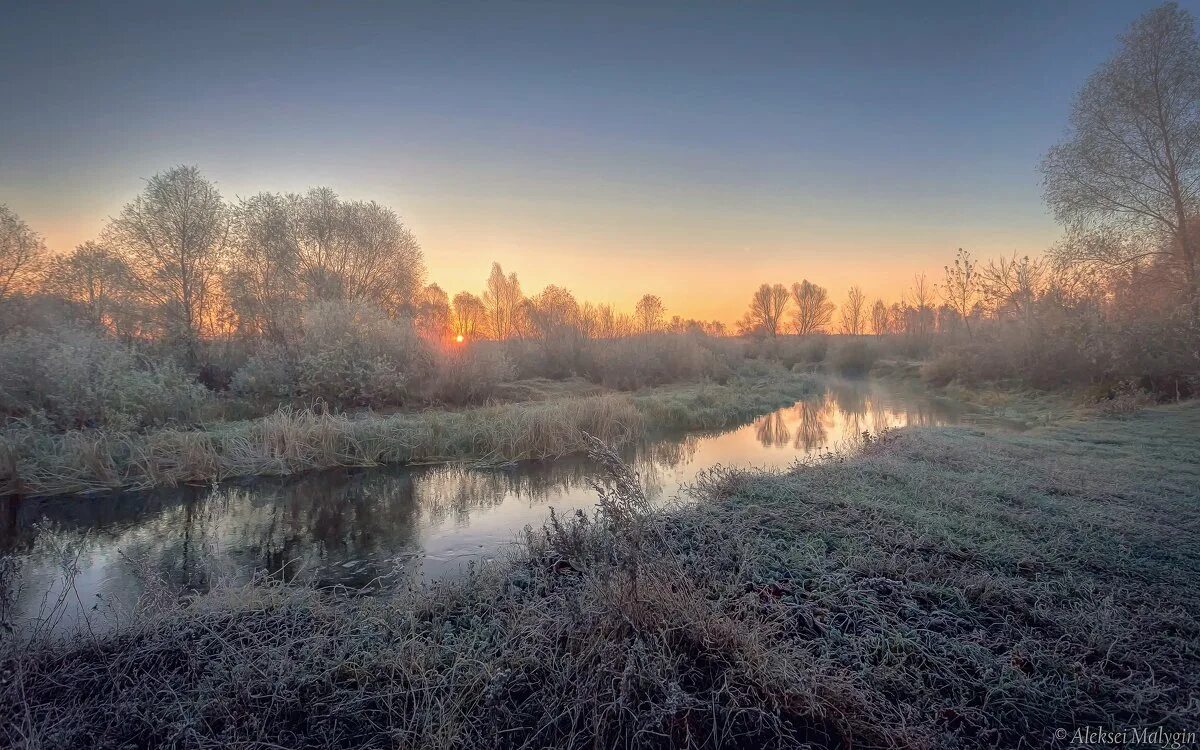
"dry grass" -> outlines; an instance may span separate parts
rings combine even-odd
[[[487,463],[549,458],[586,450],[585,432],[613,444],[627,444],[652,429],[693,429],[722,427],[795,402],[813,387],[809,381],[780,373],[727,385],[706,385],[650,389],[633,397],[621,394],[559,398],[462,410],[433,410],[404,414],[336,414],[286,408],[256,420],[219,424],[203,430],[166,429],[143,434],[95,430],[54,433],[16,426],[0,432],[0,494],[51,495],[123,488],[138,489],[215,481],[235,476],[284,475],[323,469],[466,460]]]
[[[600,396],[456,411],[434,411],[386,416],[333,414],[285,408],[258,420],[221,425],[205,430],[165,430],[144,434],[91,431],[57,435],[29,430],[7,430],[0,439],[0,492],[45,495],[121,487],[136,488],[218,480],[232,476],[281,475],[339,467],[433,462],[451,460],[507,461],[558,456],[586,449],[580,430],[623,444],[642,432],[642,418],[627,396]]]
[[[1170,730],[1196,729],[1200,676],[1200,405],[1188,405],[1017,435],[993,435],[970,429],[910,430],[871,441],[856,455],[776,473],[713,472],[695,490],[705,502],[669,513],[646,511],[635,478],[594,444],[592,454],[610,469],[596,517],[552,518],[502,561],[454,581],[395,599],[355,599],[270,586],[227,590],[150,615],[107,636],[18,646],[4,654],[0,744],[21,748],[50,747],[746,747],[968,748],[1050,746],[1055,728],[1163,725]]]

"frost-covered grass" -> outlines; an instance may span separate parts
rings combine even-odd
[[[146,432],[128,432],[94,429],[61,433],[21,426],[0,430],[0,494],[52,495],[116,488],[143,488],[212,481],[236,476],[279,475],[334,468],[456,461],[502,462],[553,457],[582,451],[584,431],[615,445],[626,444],[652,431],[722,428],[794,402],[813,390],[811,381],[774,368],[754,376],[733,379],[727,385],[709,384],[652,388],[637,393],[556,398],[458,410],[431,410],[392,414],[349,414],[285,408],[259,419],[214,424],[202,429],[169,428]]]
[[[698,503],[667,511],[649,510],[635,480],[603,446],[589,445],[607,471],[596,517],[552,518],[504,559],[458,579],[391,599],[347,598],[328,593],[264,586],[220,590],[190,602],[152,609],[104,636],[15,644],[2,657],[0,745],[18,747],[162,746],[383,747],[1047,747],[1058,728],[1163,726],[1172,731],[1195,730],[1200,671],[1200,404],[1188,404],[1013,434],[962,428],[908,429],[869,440],[854,453],[776,473],[714,471],[697,484]]]

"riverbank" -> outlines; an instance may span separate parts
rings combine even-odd
[[[282,747],[741,746],[868,746],[911,747],[1048,746],[1058,728],[1163,726],[1170,731],[1196,730],[1192,698],[1200,689],[1200,407],[1192,403],[1012,434],[963,427],[905,430],[870,440],[855,454],[782,472],[715,471],[697,485],[700,503],[665,514],[649,511],[630,477],[613,461],[598,520],[554,518],[499,563],[396,600],[356,599],[264,586],[221,590],[189,603],[146,613],[111,635],[22,648],[5,653],[0,712],[17,718],[0,728],[0,743],[15,747],[157,745],[208,747],[261,743]]]
[[[1149,400],[1101,400],[1097,393],[1081,386],[1067,387],[1051,390],[1033,388],[1015,381],[1000,381],[970,385],[955,380],[947,383],[930,382],[923,374],[923,367],[928,363],[919,360],[883,359],[876,363],[871,372],[871,377],[900,386],[916,388],[965,408],[981,426],[1004,426],[1024,429],[1095,417],[1115,412],[1129,412],[1150,404]]]
[[[96,430],[53,433],[31,428],[10,428],[0,432],[0,495],[55,495],[117,489],[143,489],[256,475],[275,476],[335,468],[463,461],[497,463],[554,457],[584,451],[584,431],[614,445],[622,445],[662,430],[718,429],[785,406],[813,391],[812,380],[775,367],[731,378],[726,384],[707,383],[664,386],[628,393],[555,397],[463,410],[436,410],[391,414],[332,414],[310,410],[283,409],[260,419],[216,424],[197,430],[167,429],[142,434]]]

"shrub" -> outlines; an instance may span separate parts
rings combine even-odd
[[[1020,364],[1026,357],[1013,346],[1004,346],[997,342],[987,344],[979,343],[962,345],[942,351],[920,367],[922,380],[932,385],[943,386],[955,381],[969,385],[1015,377],[1021,371]]]
[[[434,370],[432,354],[408,321],[391,319],[379,308],[371,304],[351,301],[321,303],[310,308],[303,317],[303,329],[292,354],[277,348],[269,348],[252,357],[232,378],[233,388],[243,395],[269,398],[319,400],[338,407],[401,405],[409,402]]]
[[[923,381],[934,386],[945,386],[958,379],[963,369],[963,359],[961,353],[956,350],[948,350],[940,353],[932,359],[922,364],[920,370],[920,375]]]
[[[429,388],[429,397],[447,403],[468,403],[482,401],[493,395],[500,384],[513,379],[516,373],[514,364],[500,347],[487,342],[454,347],[447,351],[439,352],[435,358],[435,370]]]
[[[298,369],[294,360],[284,348],[270,344],[250,357],[246,364],[233,375],[231,382],[231,388],[238,393],[260,401],[274,402],[291,400],[297,396]]]
[[[128,430],[195,421],[210,395],[173,361],[150,361],[125,344],[83,329],[64,328],[52,334],[29,331],[14,334],[0,341],[0,412],[4,417],[45,421],[58,430],[94,427]]]
[[[1133,381],[1123,381],[1110,389],[1106,396],[1097,402],[1097,410],[1102,416],[1113,417],[1123,417],[1132,415],[1153,404],[1155,400],[1152,394],[1141,388]]]
[[[724,352],[703,346],[701,337],[690,335],[654,334],[614,340],[592,341],[594,365],[593,379],[607,386],[620,389],[634,389],[642,387],[682,381],[693,381],[707,378],[722,382],[732,375],[733,369]]]
[[[875,349],[870,342],[863,339],[859,338],[842,341],[834,350],[830,358],[830,365],[838,372],[845,375],[860,375],[869,372],[877,357]]]
[[[756,357],[776,361],[789,368],[793,368],[797,365],[820,363],[825,360],[828,348],[828,336],[821,334],[806,336],[796,336],[790,335],[752,339],[748,345],[748,353]]]

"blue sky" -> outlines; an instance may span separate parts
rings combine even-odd
[[[158,3],[24,4],[8,11],[0,35],[0,86],[9,102],[0,112],[0,198],[62,250],[92,237],[150,175],[179,163],[197,163],[228,197],[328,183],[346,197],[378,200],[397,209],[424,245],[432,279],[453,291],[479,288],[493,258],[520,273],[529,292],[556,281],[589,298],[628,303],[646,289],[662,293],[671,312],[732,319],[759,281],[813,278],[838,294],[858,282],[872,295],[895,298],[913,271],[937,272],[960,245],[982,255],[1041,252],[1058,233],[1041,201],[1037,162],[1064,131],[1072,97],[1093,69],[1116,50],[1116,37],[1153,2],[734,3]]]

